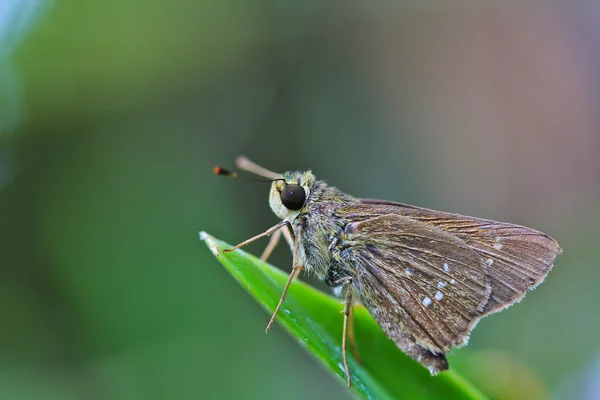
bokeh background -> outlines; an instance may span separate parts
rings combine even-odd
[[[443,2],[439,1],[373,2],[350,1],[140,0],[0,0],[0,399],[346,399],[352,394],[297,346],[279,326],[264,335],[268,316],[227,274],[196,235],[200,229],[235,244],[277,223],[267,204],[267,185],[216,177],[210,173],[215,163],[229,168],[240,153],[275,171],[312,168],[316,175],[356,196],[387,199],[531,226],[555,236],[565,250],[547,280],[522,303],[479,323],[469,346],[452,354],[452,365],[494,399],[600,399],[600,286],[600,113],[600,3],[592,1]],[[292,258],[283,247],[272,256],[275,264],[288,269]],[[260,253],[267,241],[249,246],[251,252]]]

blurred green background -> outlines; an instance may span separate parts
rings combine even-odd
[[[548,279],[523,302],[478,324],[469,346],[452,354],[451,365],[493,398],[600,399],[599,291],[600,105],[600,7],[593,2],[537,1],[484,3],[316,1],[153,1],[0,0],[0,399],[263,399],[350,398],[351,392],[321,368],[278,327],[264,335],[268,316],[228,275],[196,235],[200,229],[235,244],[277,223],[267,204],[268,186],[216,177],[210,171],[216,163],[229,168],[240,153],[275,171],[312,168],[315,174],[355,196],[386,199],[526,225],[552,234],[564,249]],[[282,246],[271,260],[288,270],[291,257]],[[259,255],[266,241],[247,247]]]

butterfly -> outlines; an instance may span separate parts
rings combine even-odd
[[[284,301],[291,282],[303,271],[315,274],[344,299],[342,338],[342,355],[348,386],[351,382],[346,349],[347,336],[352,338],[352,306],[358,303],[363,304],[385,333],[404,353],[424,366],[434,375],[449,368],[445,355],[453,348],[465,345],[471,332],[480,319],[518,302],[545,279],[562,249],[554,239],[543,233],[523,226],[432,210],[390,201],[355,198],[316,178],[311,171],[291,171],[280,174],[272,172],[243,157],[237,157],[236,166],[267,179],[246,179],[271,182],[269,204],[274,213],[281,219],[280,223],[226,251],[233,251],[265,236],[272,236],[261,258],[266,261],[283,234],[293,254],[293,267],[279,302],[265,330],[270,329]],[[235,173],[215,166],[215,174],[241,177]]]

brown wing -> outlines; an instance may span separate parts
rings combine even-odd
[[[338,259],[347,264],[349,270],[354,271],[355,291],[389,337],[407,353],[420,361],[423,354],[407,349],[407,332],[414,338],[413,342],[435,354],[447,353],[453,345],[460,345],[466,340],[470,331],[479,318],[489,298],[490,288],[487,282],[485,261],[462,240],[436,227],[396,214],[390,214],[371,217],[365,208],[351,206],[337,211],[339,215],[354,221],[346,226],[345,234],[339,247],[343,253]]]
[[[544,233],[528,228],[511,224],[425,209],[399,203],[376,200],[362,199],[364,212],[375,215],[396,214],[439,228],[461,239],[484,260],[487,266],[488,276],[493,291],[482,315],[487,315],[501,310],[521,300],[527,291],[534,288],[543,281],[552,267],[555,258],[563,251],[554,239]]]

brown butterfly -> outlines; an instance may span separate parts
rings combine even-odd
[[[273,211],[283,221],[264,232],[226,251],[233,251],[263,236],[273,235],[261,259],[266,260],[283,233],[293,253],[293,268],[278,305],[266,329],[270,329],[283,302],[290,284],[301,270],[314,273],[345,298],[342,349],[348,387],[351,383],[346,354],[346,336],[352,338],[352,305],[356,302],[363,304],[388,336],[403,352],[429,369],[432,375],[449,368],[445,355],[454,347],[465,345],[473,328],[481,318],[501,310],[521,300],[526,292],[542,282],[552,267],[554,260],[562,251],[557,242],[546,234],[522,226],[431,210],[393,202],[355,198],[315,178],[311,171],[293,171],[278,174],[267,170],[240,156],[236,161],[239,168],[267,178],[266,182],[272,182],[269,202]],[[213,171],[221,175],[238,176],[217,166]]]

